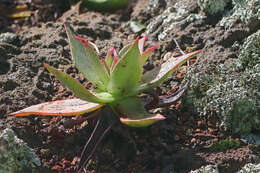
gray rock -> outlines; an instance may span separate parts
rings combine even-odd
[[[250,164],[246,164],[240,171],[237,172],[240,173],[259,173],[260,171],[260,164],[256,164],[248,163]]]
[[[236,23],[238,21],[242,21],[242,23],[250,28],[250,30],[256,30],[260,28],[260,0],[232,0],[233,8],[230,12],[228,12],[224,18],[220,21],[220,26],[224,27],[225,29],[229,29],[233,27]]]
[[[203,166],[200,168],[196,170],[189,172],[192,173],[219,173],[217,166],[213,165],[206,165],[208,166]]]
[[[193,22],[196,20],[206,17],[198,14],[191,14],[192,8],[195,8],[189,6],[188,2],[184,1],[186,2],[179,1],[172,6],[168,7],[164,12],[156,17],[151,21],[147,27],[146,32],[142,35],[149,35],[153,33],[158,33],[158,40],[164,40],[165,38],[169,33],[171,31],[179,24],[181,24]]]
[[[230,0],[198,0],[198,5],[199,5],[201,10],[205,12],[207,14],[213,15],[218,14],[224,12],[226,6],[229,1],[232,1]]]
[[[255,145],[260,146],[260,135],[249,133],[251,134],[248,134],[242,135],[242,140],[243,138],[244,142]]]
[[[9,173],[24,172],[37,172],[37,167],[41,166],[41,162],[32,149],[27,146],[24,142],[15,135],[14,131],[8,128],[5,128],[0,134],[0,173],[4,173],[9,172]]]

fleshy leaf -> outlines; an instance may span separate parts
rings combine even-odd
[[[94,111],[102,107],[104,105],[95,103],[85,101],[78,99],[69,99],[67,100],[61,100],[43,103],[42,104],[34,105],[30,107],[24,109],[10,114],[12,116],[26,116],[33,115],[52,116],[73,116],[82,114]]]
[[[131,46],[131,44],[129,44],[125,46],[119,51],[119,57],[123,57],[124,55],[128,50]]]
[[[139,84],[139,82],[141,78],[142,69],[140,61],[140,53],[138,47],[138,38],[131,46],[122,58],[120,58],[113,69],[112,68],[110,80],[107,88],[108,92],[112,93],[114,95],[120,95],[125,96],[125,94],[129,94],[134,90],[136,89]]]
[[[185,54],[179,57],[173,57],[171,58],[161,65],[161,67],[156,77],[148,83],[142,84],[138,89],[137,93],[140,93],[158,86],[159,85],[163,82],[179,67],[184,63],[189,60],[189,59],[202,52],[202,50],[198,50],[193,52]],[[154,73],[151,73],[151,75],[154,75]],[[149,70],[147,73],[149,74]],[[159,69],[154,69],[157,70]]]
[[[139,98],[135,97],[128,97],[128,98],[121,100],[115,103],[110,104],[113,109],[118,116],[120,116],[120,121],[125,124],[130,126],[137,127],[141,127],[148,126],[156,122],[157,121],[165,119],[162,115],[152,115],[148,113],[147,112],[140,100]]]
[[[123,124],[133,127],[143,127],[151,125],[156,122],[162,120],[163,120],[166,118],[160,114],[155,114],[157,115],[151,115],[148,117],[146,117],[142,119],[136,119],[124,118],[120,118],[120,120]]]
[[[105,103],[113,101],[113,97],[107,93],[106,95],[101,93],[98,93],[99,96],[94,95],[94,93],[92,93],[88,90],[86,88],[73,78],[67,74],[56,69],[48,65],[49,64],[44,64],[48,71],[54,75],[67,87],[78,97],[83,100],[84,100],[97,103]]]
[[[90,41],[88,41],[85,39],[74,34],[74,38],[80,40],[81,41],[83,45],[89,43],[90,47],[91,45],[93,50],[94,49],[98,55],[100,53],[98,48],[95,44]]]
[[[109,80],[109,75],[101,61],[100,61],[95,49],[94,49],[92,44],[88,43],[88,41],[82,41],[82,39],[77,39],[69,28],[65,26],[70,45],[73,59],[77,68],[88,80],[99,88],[106,91],[106,87]]]

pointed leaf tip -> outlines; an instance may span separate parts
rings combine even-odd
[[[115,95],[120,95],[129,94],[136,89],[136,88],[139,84],[140,79],[141,81],[142,68],[140,58],[140,53],[138,47],[138,40],[135,40],[121,58],[116,63],[111,71],[111,75],[110,80],[107,87],[108,92],[109,92]]]
[[[106,87],[109,80],[109,75],[107,71],[100,60],[99,59],[98,54],[98,50],[95,44],[90,42],[86,40],[86,44],[82,44],[81,40],[77,39],[74,37],[74,33],[68,28],[70,27],[64,27],[66,28],[66,32],[68,37],[73,59],[77,68],[89,81],[95,85],[100,89],[104,91],[106,90]]]
[[[141,63],[143,66],[146,62],[148,58],[149,58],[153,51],[159,47],[158,43],[157,45],[155,45],[145,50],[141,55]]]
[[[83,38],[78,36],[75,34],[74,33],[74,38],[80,40],[84,45],[88,43],[87,42],[86,39]]]
[[[156,122],[158,121],[165,120],[166,118],[160,114],[155,114],[157,115],[152,115],[145,118],[139,119],[122,118],[120,118],[120,120],[123,124],[133,127],[143,127],[151,125]]]
[[[138,47],[141,54],[143,53],[144,49],[144,45],[146,41],[148,38],[148,36],[145,36],[141,38],[138,40]]]
[[[140,93],[148,90],[152,88],[156,87],[163,82],[179,67],[184,63],[193,57],[202,52],[202,50],[198,50],[196,51],[182,55],[179,57],[173,57],[168,60],[160,66],[160,69],[156,68],[153,70],[147,72],[148,75],[143,75],[150,78],[149,75],[150,74],[155,78],[148,83],[142,84],[138,90],[138,93]],[[158,76],[154,76],[155,73]]]
[[[155,115],[148,114],[144,106],[141,101],[138,97],[128,97],[117,102],[110,104],[110,105],[116,114],[120,117],[120,121],[124,124],[134,127],[141,127],[148,126],[156,122],[157,121],[165,119],[166,118],[159,114]]]

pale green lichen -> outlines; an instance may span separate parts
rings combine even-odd
[[[244,44],[238,59],[235,60],[232,66],[227,66],[224,64],[216,65],[215,70],[209,74],[189,73],[189,77],[191,78],[191,88],[188,92],[186,97],[184,100],[184,106],[197,113],[201,116],[217,116],[221,120],[223,127],[226,127],[234,133],[239,133],[241,134],[248,133],[253,129],[260,129],[260,62],[259,64],[260,58],[259,54],[260,46],[260,30],[258,32],[248,37]]]
[[[233,9],[229,12],[226,15],[220,22],[220,26],[224,27],[226,29],[232,28],[235,24],[238,21],[242,21],[242,23],[249,27],[251,30],[255,30],[259,29],[260,21],[260,1],[258,0],[232,0]]]
[[[216,165],[206,165],[208,166],[203,166],[200,168],[196,170],[191,171],[190,173],[219,173],[218,169]]]
[[[201,10],[205,12],[207,14],[213,15],[218,14],[224,12],[226,5],[232,0],[198,0],[198,4]]]
[[[14,134],[13,130],[7,128],[7,129],[3,130],[1,134],[0,135],[0,173],[19,173],[23,172],[30,173],[34,173],[38,172],[37,169],[41,164],[41,163],[39,159],[33,151],[20,139]]]
[[[197,14],[191,14],[191,10],[190,12],[186,4],[184,3],[180,1],[180,2],[175,3],[174,6],[169,7],[161,14],[157,16],[154,20],[150,22],[144,34],[142,35],[149,35],[154,32],[157,32],[159,28],[158,40],[164,40],[167,35],[179,24],[181,24],[193,22],[196,20],[202,19],[206,16],[204,16]]]
[[[8,32],[0,34],[0,43],[13,43],[16,39],[17,41],[18,36],[16,34]]]
[[[249,163],[244,166],[243,167],[240,171],[236,172],[239,173],[259,173],[260,171],[260,164],[255,164]]]

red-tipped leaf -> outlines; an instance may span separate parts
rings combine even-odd
[[[93,44],[89,43],[88,41],[81,38],[80,39],[76,39],[73,33],[69,28],[65,26],[70,45],[71,50],[73,59],[77,68],[88,80],[99,88],[105,91],[106,89],[107,84],[109,80],[109,75],[107,71],[101,61],[100,61],[96,51],[94,47],[93,49]]]
[[[160,66],[160,69],[156,68],[150,72],[151,71],[145,72],[148,74],[144,74],[150,76],[148,75],[150,74],[154,76],[154,74],[157,74],[150,82],[143,84],[138,88],[137,93],[140,93],[158,86],[159,85],[163,82],[176,70],[184,63],[190,59],[191,58],[202,52],[202,50],[198,50],[193,52],[185,54],[179,57],[173,57],[168,60]],[[147,77],[149,78],[151,77]]]
[[[158,121],[165,119],[162,115],[156,114],[158,115],[152,115],[148,113],[147,112],[144,106],[141,102],[139,98],[135,97],[129,97],[125,99],[123,99],[115,103],[110,104],[116,114],[120,117],[120,121],[124,124],[134,127],[141,127],[148,126]]]

